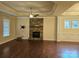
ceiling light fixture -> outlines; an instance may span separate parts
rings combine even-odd
[[[30,13],[29,17],[32,18],[33,18],[32,9],[31,7],[30,9]]]

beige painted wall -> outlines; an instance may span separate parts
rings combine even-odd
[[[1,13],[0,14],[0,44],[4,43],[11,40],[15,39],[16,35],[15,37],[16,34],[15,32],[16,22],[16,17],[15,16],[11,16],[7,14]],[[5,19],[5,17],[11,20],[9,21],[11,22],[10,25],[10,36],[6,37],[3,37],[3,32],[2,34],[3,30],[3,25],[2,22],[4,17]]]
[[[75,42],[79,42],[79,29],[71,29],[73,28],[68,29],[64,29],[64,20],[72,20],[70,21],[75,20],[79,20],[79,16],[58,16],[58,20],[57,24],[58,22],[58,27],[57,32],[58,30],[57,35],[57,41],[66,41]]]
[[[25,17],[18,17],[17,20],[17,31],[16,29],[17,33],[16,32],[17,36],[18,37],[22,36],[23,39],[28,39],[29,37],[29,18]],[[21,29],[21,27],[23,24],[26,28],[25,29]]]
[[[45,17],[44,19],[44,23],[43,27],[44,25],[43,30],[43,39],[46,40],[50,40],[55,41],[56,39],[56,17],[52,17],[54,16],[50,17]]]

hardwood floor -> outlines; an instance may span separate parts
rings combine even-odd
[[[49,41],[38,41],[34,40],[36,41],[31,41],[25,40],[21,41],[13,40],[13,41],[0,45],[0,57],[3,58],[30,58],[28,57],[33,58],[79,58],[79,43],[68,43],[64,42],[66,43],[62,42],[58,43],[57,42]]]

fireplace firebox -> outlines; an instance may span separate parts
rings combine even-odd
[[[40,32],[33,32],[32,35],[33,38],[40,38]]]

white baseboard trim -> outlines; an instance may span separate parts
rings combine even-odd
[[[11,41],[15,39],[14,38],[12,39],[0,42],[0,45]]]
[[[67,40],[69,41],[65,40],[59,41],[59,40],[56,42],[79,42],[79,41],[71,41]]]

